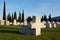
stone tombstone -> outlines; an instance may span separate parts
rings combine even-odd
[[[41,35],[41,29],[43,26],[41,22],[41,20],[39,16],[33,16],[32,24],[31,25],[31,29],[35,29],[35,32],[33,31],[34,32],[36,36]]]
[[[17,22],[17,25],[20,25],[20,22]]]
[[[52,28],[52,25],[50,21],[47,21],[46,24],[47,29],[48,28]]]
[[[1,20],[1,25],[4,25],[5,20]]]
[[[60,22],[56,22],[56,27],[60,27]]]
[[[56,24],[53,20],[52,25],[52,27],[56,28]]]
[[[12,22],[10,22],[10,25],[12,25]]]
[[[46,24],[46,22],[44,21],[41,22],[44,24]]]
[[[20,33],[30,35],[31,34],[30,30],[31,32],[31,26],[29,25],[30,26],[26,25],[23,24],[22,27],[22,31],[21,29]]]
[[[60,24],[60,22],[57,22],[57,24]]]
[[[6,25],[10,25],[9,21],[6,21]]]
[[[50,23],[46,22],[46,28],[49,28],[49,24]]]
[[[49,27],[50,28],[52,28],[52,26],[51,22],[48,21]]]
[[[17,21],[15,19],[13,22],[13,25],[17,25]]]
[[[46,28],[46,27],[45,23],[41,23],[41,28]]]
[[[39,16],[33,16],[32,20],[33,19],[30,23],[27,24],[26,20],[25,20],[23,25],[22,26],[22,31],[21,29],[20,33],[25,34],[31,34],[29,35],[33,34],[31,35],[37,35],[35,36],[41,35],[41,28],[45,28],[46,27],[43,22],[42,24],[41,21],[41,20]]]
[[[27,20],[24,20],[24,25],[27,25]]]
[[[23,25],[25,23],[21,22],[20,25]]]
[[[46,28],[46,22],[44,21],[42,21],[42,24],[43,28]]]
[[[56,23],[54,23],[54,28],[56,28]]]

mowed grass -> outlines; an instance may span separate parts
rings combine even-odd
[[[46,29],[42,29],[41,39],[44,40],[60,40],[60,28],[44,28]]]
[[[21,30],[21,26],[11,26],[13,25],[9,26],[3,25],[5,26],[0,25],[0,40],[34,40],[35,36],[29,35],[24,35],[19,32]]]
[[[18,32],[21,30],[21,26],[11,26],[13,25],[9,26],[4,26],[6,25],[2,26],[0,24],[0,40],[60,40],[60,28],[50,28],[52,29],[48,28],[43,28],[45,29],[42,28],[41,32],[42,30],[42,32],[40,36],[28,35],[24,35]]]

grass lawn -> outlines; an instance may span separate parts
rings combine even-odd
[[[36,37],[37,36],[31,35],[24,35],[19,33],[19,32],[21,28],[21,26],[14,26],[10,25],[12,26],[0,26],[0,40],[60,40],[60,28],[50,28],[52,29],[46,28],[41,30],[42,32],[42,34],[41,35]]]

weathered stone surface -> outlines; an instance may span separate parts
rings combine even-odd
[[[41,28],[45,28],[46,27],[42,22],[41,24],[41,20],[39,16],[33,16],[33,20],[29,23],[27,24],[25,20],[23,27],[22,25],[22,28],[21,33],[26,34],[30,34],[37,35],[35,36],[41,35]]]
[[[5,20],[1,20],[1,25],[4,25]]]
[[[20,25],[20,22],[17,22],[17,25]]]
[[[28,24],[26,19],[25,21],[24,19],[24,25],[27,25]]]
[[[6,25],[10,25],[9,21],[6,21]]]
[[[17,23],[15,19],[13,22],[13,25],[17,25]]]

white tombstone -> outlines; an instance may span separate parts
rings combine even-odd
[[[46,24],[46,22],[44,21],[41,22],[44,24]]]
[[[9,21],[6,21],[6,25],[10,25]]]
[[[49,28],[52,28],[52,26],[51,22],[47,22],[49,23]]]
[[[42,27],[40,28],[46,28],[46,24],[45,23],[41,23]]]
[[[17,25],[16,20],[14,20],[13,23],[13,25]]]
[[[57,22],[57,24],[60,24],[60,22]]]
[[[10,22],[10,25],[12,25],[12,22]]]
[[[5,20],[1,20],[1,25],[4,25]]]
[[[60,27],[60,22],[56,22],[56,27]]]
[[[46,28],[46,22],[44,21],[42,21],[42,25],[43,27],[41,28]]]
[[[56,24],[53,20],[52,25],[52,27],[56,28]]]
[[[34,29],[35,29],[35,34],[36,36],[41,35],[41,27],[42,29],[44,25],[42,25],[40,17],[36,16],[34,16],[33,19],[33,23],[30,25],[32,25],[31,28]]]
[[[20,25],[23,25],[25,23],[21,22]]]
[[[20,22],[17,22],[17,25],[20,25]]]
[[[27,25],[27,20],[24,20],[24,25]]]
[[[54,23],[54,28],[56,28],[56,23]]]
[[[50,21],[47,21],[46,24],[47,29],[48,28],[52,28],[52,25]]]

